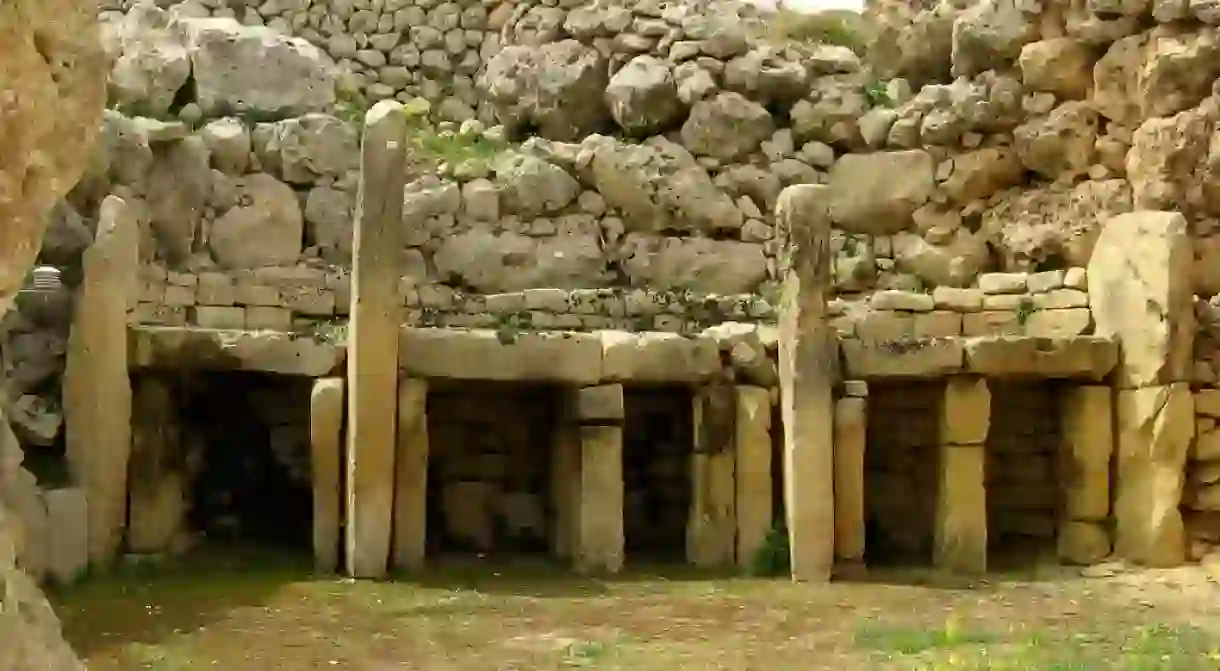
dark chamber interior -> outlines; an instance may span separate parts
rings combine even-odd
[[[944,386],[942,382],[908,382],[870,383],[865,463],[866,563],[871,566],[904,565],[927,566],[931,564],[938,483],[939,425]]]
[[[211,541],[264,545],[310,551],[312,540],[312,500],[309,423],[311,380],[280,375],[242,372],[195,375],[184,379],[178,388],[183,444],[192,467],[189,524]]]
[[[681,561],[685,558],[686,529],[691,501],[691,456],[693,449],[693,397],[689,388],[681,386],[630,387],[624,390],[625,421],[623,441],[624,527],[627,560],[640,559],[651,561]]]
[[[545,554],[551,549],[555,517],[551,492],[551,453],[562,401],[560,390],[553,386],[512,383],[462,381],[449,384],[431,383],[427,399],[429,454],[427,494],[427,551],[430,555],[467,554]]]

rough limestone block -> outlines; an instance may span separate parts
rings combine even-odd
[[[867,400],[863,397],[845,397],[838,400],[835,408],[834,431],[834,447],[835,479],[834,483],[835,547],[836,558],[850,562],[864,561],[865,545],[865,467],[864,463],[867,431]]]
[[[625,542],[623,522],[623,508],[624,492],[622,458],[623,430],[619,427],[585,426],[580,428],[581,446],[579,514],[577,520],[576,546],[574,560],[576,569],[582,573],[616,573],[623,567]]]
[[[1062,435],[1060,476],[1063,480],[1066,517],[1071,520],[1102,520],[1109,516],[1110,508],[1111,457],[1114,451],[1112,388],[1103,386],[1081,386],[1065,389],[1061,398]]]
[[[324,378],[315,381],[311,393],[310,422],[310,435],[311,447],[310,460],[313,501],[313,548],[316,570],[322,573],[332,573],[338,570],[339,557],[338,553],[341,527],[342,451],[344,381],[339,378]]]
[[[1194,255],[1186,219],[1177,212],[1139,211],[1115,216],[1103,226],[1087,268],[1089,301],[1097,335],[1117,337],[1121,344],[1121,359],[1116,370],[1115,385],[1128,389],[1190,380],[1195,323],[1192,274],[1183,270],[1192,267]]]
[[[984,447],[980,445],[941,445],[940,452],[937,505],[934,532],[933,562],[936,567],[959,573],[981,573],[987,570],[987,506],[984,473]]]
[[[289,331],[292,324],[292,312],[285,308],[262,306],[250,306],[245,309],[246,329],[253,330]]]
[[[770,390],[762,387],[738,386],[736,390],[735,456],[736,464],[736,553],[738,566],[748,566],[764,544],[773,523],[772,442],[771,431],[772,409]]]
[[[990,425],[991,407],[991,397],[985,378],[977,377],[954,376],[948,379],[941,408],[940,439],[942,443],[953,445],[983,445],[986,441]]]
[[[781,260],[783,288],[779,320],[779,352],[782,413],[784,429],[784,492],[793,580],[829,582],[834,559],[833,426],[833,399],[836,359],[829,344],[834,337],[827,321],[826,291],[830,280],[829,217],[830,191],[821,185],[798,185],[785,188],[776,204],[776,225],[780,238],[789,241]]]
[[[48,576],[58,584],[64,585],[73,583],[82,576],[88,567],[88,514],[86,492],[80,488],[65,488],[45,491],[43,495],[46,507],[48,532],[46,549],[47,555],[46,565]]]
[[[194,312],[194,323],[201,328],[226,329],[244,329],[246,325],[246,312],[244,308],[228,306],[197,306]]]
[[[348,338],[347,487],[345,539],[346,569],[353,577],[372,578],[384,576],[388,567],[392,537],[398,394],[398,339],[400,306],[396,294],[406,156],[405,146],[406,118],[399,103],[381,100],[366,114],[353,251],[352,287]]]
[[[579,420],[583,423],[614,422],[621,422],[625,415],[624,406],[623,389],[621,385],[602,385],[602,386],[582,388],[577,395],[577,411]]]
[[[1182,499],[1186,455],[1194,435],[1193,399],[1188,384],[1179,384],[1118,391],[1116,402],[1118,462],[1114,515],[1116,519],[1115,550],[1119,557],[1134,563],[1157,567],[1172,567],[1184,562],[1186,546],[1182,518],[1179,509]],[[1090,266],[1090,287],[1098,280]]]
[[[128,485],[128,461],[132,447],[132,394],[128,362],[127,305],[138,289],[139,225],[136,213],[123,200],[108,196],[101,205],[96,240],[82,255],[83,278],[75,304],[63,384],[63,398],[68,464],[75,481],[84,487],[89,504],[89,552],[91,564],[108,567],[119,551],[127,515]]]
[[[694,438],[695,451],[691,454],[691,503],[686,531],[686,553],[688,562],[697,567],[710,568],[733,566],[735,562],[736,510],[736,462],[732,442],[734,436],[725,434],[725,426],[717,424],[735,411],[735,395],[732,387],[725,385],[715,385],[698,389],[693,400]]]
[[[426,408],[427,396],[427,382],[417,378],[405,378],[399,381],[397,444],[394,509],[393,564],[396,569],[412,570],[422,568],[425,558],[427,486],[429,443]]]
[[[1096,522],[1067,520],[1060,524],[1057,535],[1057,553],[1061,561],[1069,564],[1082,565],[1092,565],[1100,562],[1110,555],[1111,549],[1111,540],[1103,525]]]

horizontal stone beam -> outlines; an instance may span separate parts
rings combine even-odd
[[[859,379],[891,378],[928,379],[963,373],[989,377],[1018,378],[1065,378],[1100,381],[1112,372],[1118,362],[1118,345],[1114,339],[1099,336],[1082,335],[1058,337],[1004,336],[924,338],[884,342],[849,338],[839,340],[847,377]]]
[[[128,349],[130,369],[194,369],[216,371],[251,371],[315,377],[325,376],[341,370],[345,360],[345,348],[343,344],[299,334],[274,331],[247,331],[155,326],[136,326],[129,329]]]

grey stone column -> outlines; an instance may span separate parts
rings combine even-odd
[[[344,380],[340,378],[324,378],[315,381],[311,393],[310,423],[311,457],[310,461],[313,505],[313,547],[316,570],[322,573],[332,573],[338,570],[338,550],[341,525],[342,451]]]
[[[616,573],[623,567],[625,547],[623,515],[624,490],[622,456],[624,407],[622,385],[615,384],[582,389],[579,393],[577,403],[581,442],[580,455],[579,507],[576,522],[574,561],[577,571],[583,573]]]
[[[398,425],[394,508],[393,553],[393,566],[401,570],[415,570],[424,566],[427,534],[427,481],[430,448],[426,408],[428,386],[426,381],[418,378],[404,378],[399,382]]]
[[[984,378],[956,376],[948,380],[941,409],[939,471],[933,553],[933,562],[936,567],[959,573],[983,573],[987,566],[988,528],[985,480],[985,446],[990,424],[991,395]]]

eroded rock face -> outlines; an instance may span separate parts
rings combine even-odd
[[[495,107],[498,120],[510,126],[533,124],[543,137],[556,140],[574,140],[598,129],[608,117],[601,99],[608,83],[607,64],[605,56],[573,39],[536,47],[517,45],[505,48],[489,61],[479,83]]]
[[[46,215],[82,174],[87,148],[98,133],[105,101],[105,74],[109,65],[96,35],[93,6],[64,0],[13,0],[0,6],[0,122],[0,222],[0,313],[7,311],[38,252],[48,220]],[[0,444],[0,669],[7,671],[83,671],[83,667],[61,636],[59,623],[49,604],[29,577],[15,567],[21,534],[8,510],[7,494],[14,491],[22,458],[21,450],[8,430]]]

